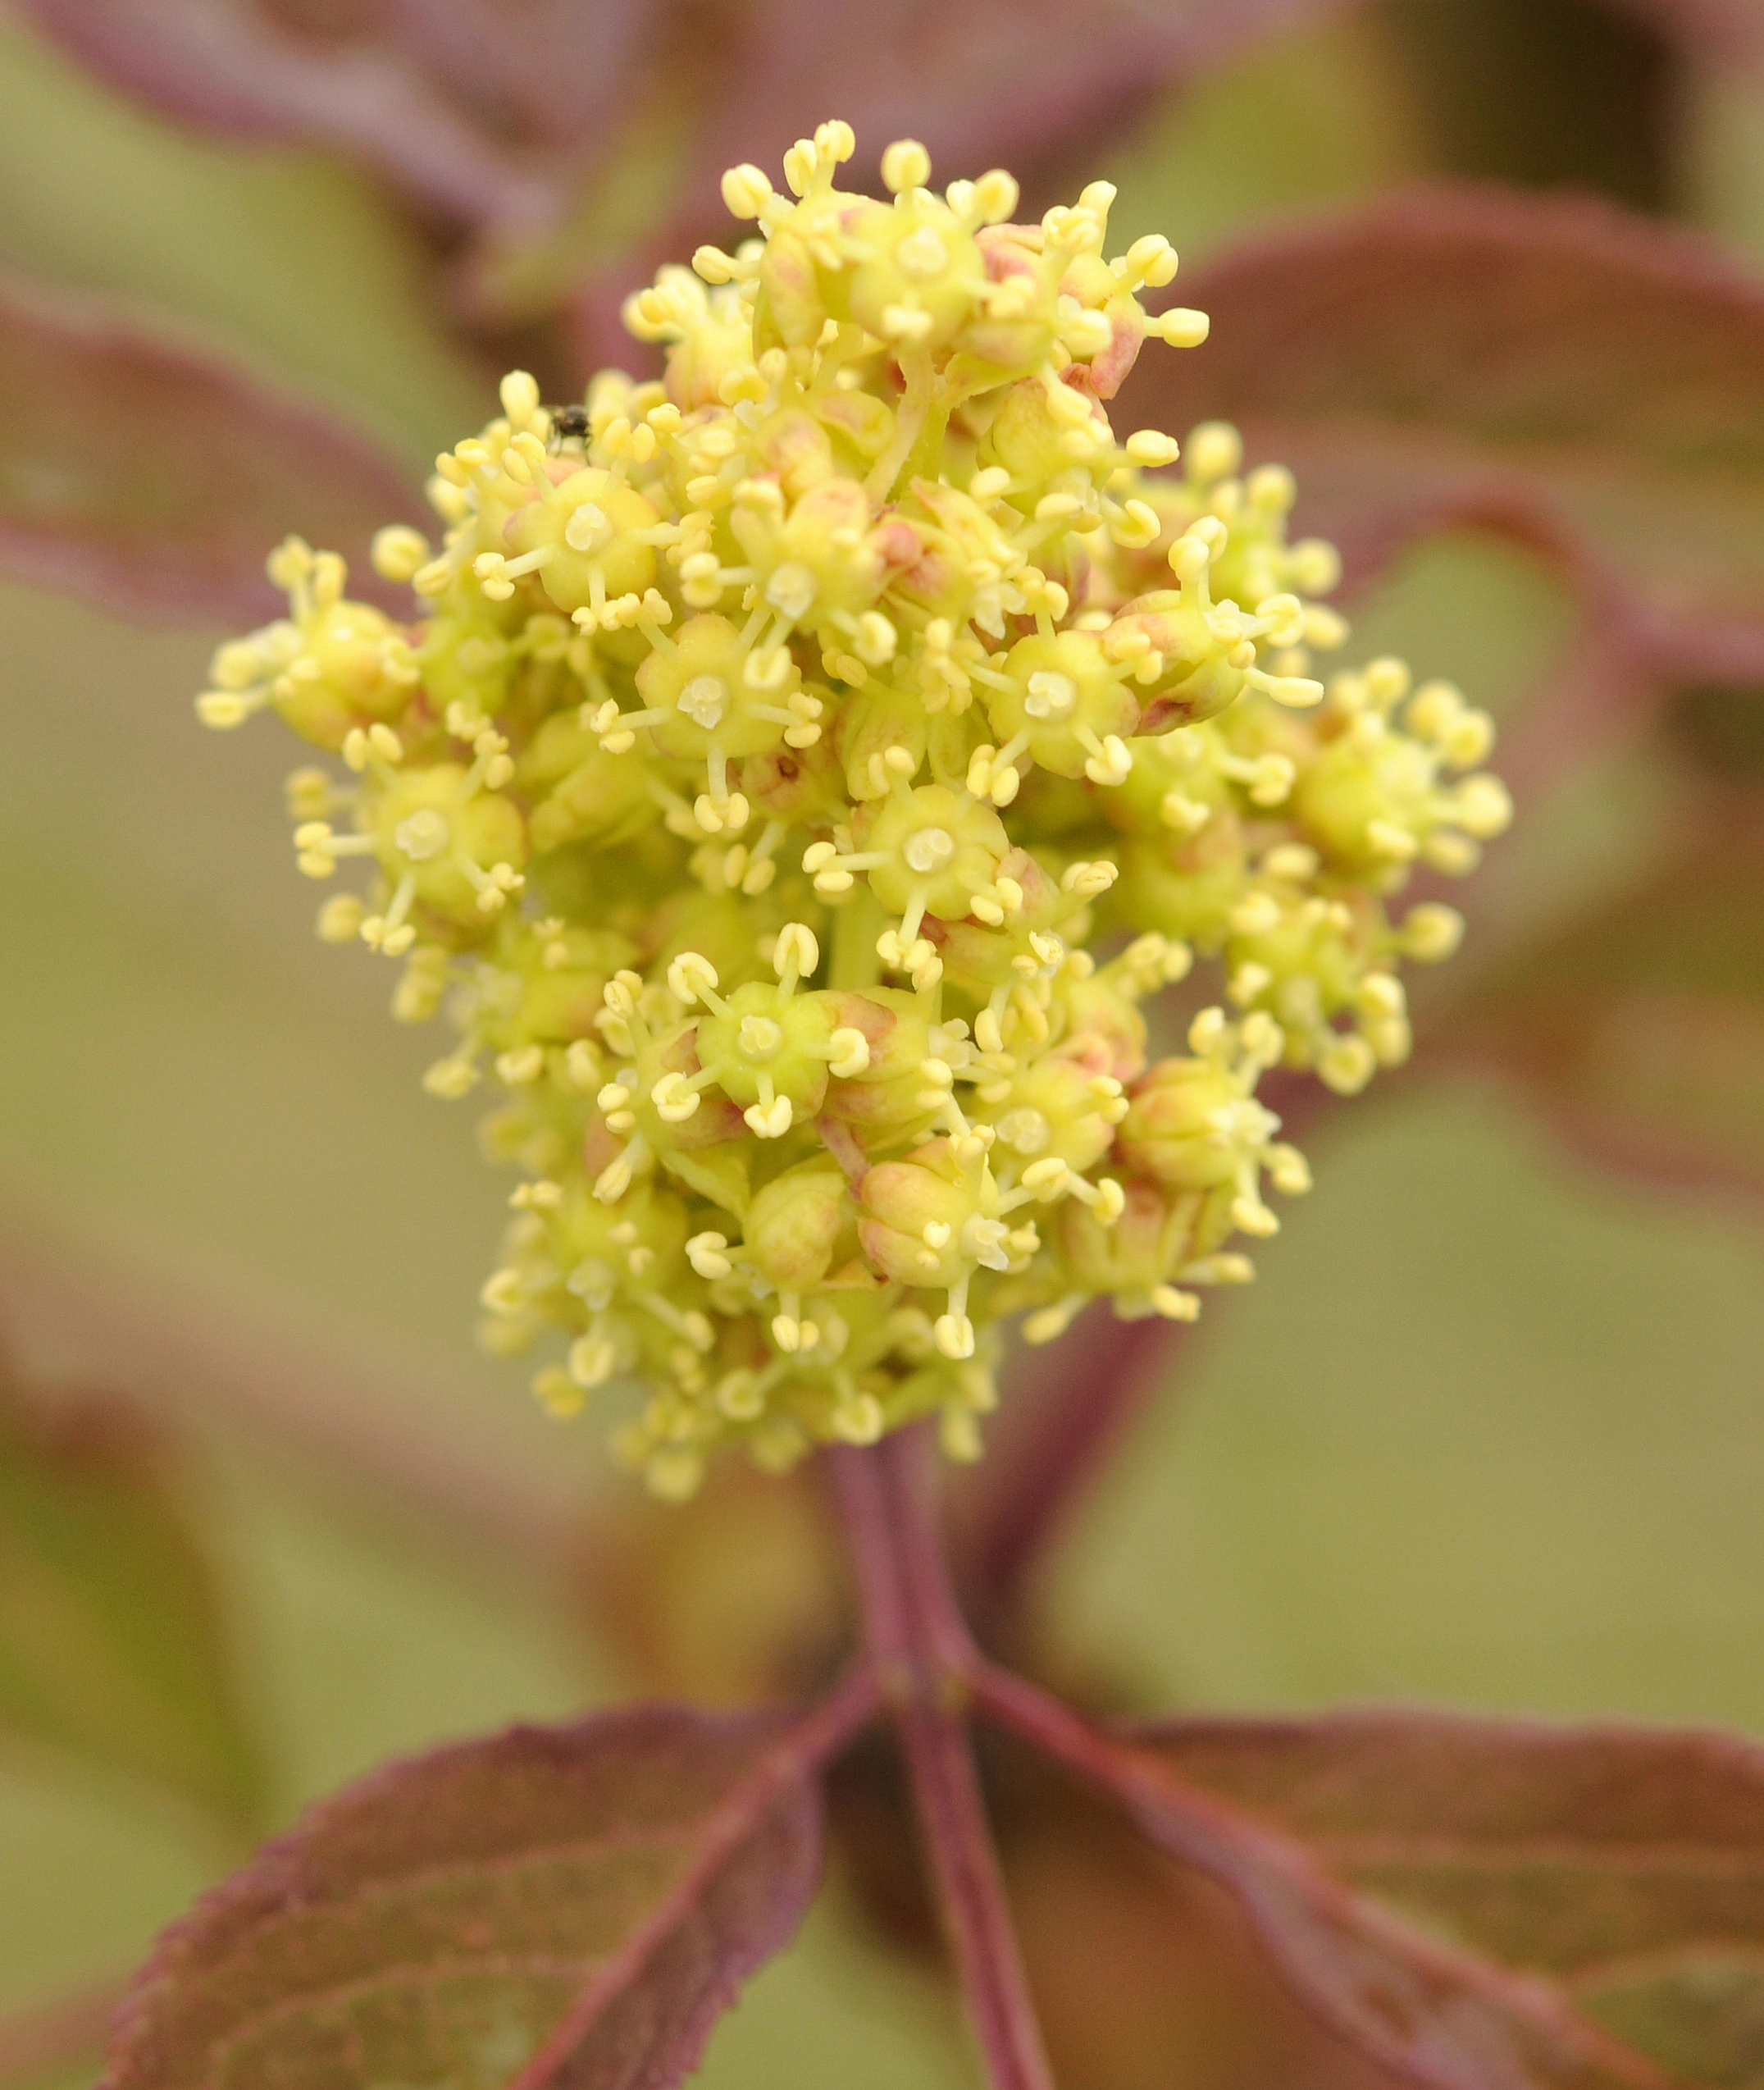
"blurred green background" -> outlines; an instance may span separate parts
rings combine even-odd
[[[561,1530],[609,1483],[594,1423],[563,1433],[534,1412],[519,1371],[476,1357],[471,1307],[498,1229],[500,1190],[477,1160],[469,1116],[419,1093],[429,1043],[386,1020],[384,969],[312,938],[312,890],[293,874],[279,799],[289,750],[269,730],[224,741],[197,730],[189,705],[217,632],[143,630],[62,597],[2,586],[0,1314],[31,1368],[162,1398],[195,1435],[231,1638],[270,1757],[276,1818],[392,1754],[615,1695],[620,1677],[545,1572],[543,1502]],[[1151,1413],[1063,1549],[1049,1592],[1061,1638],[1096,1656],[1146,1705],[1278,1708],[1366,1698],[1732,1724],[1764,1733],[1763,1234],[1748,1212],[1598,1175],[1495,1086],[1455,1079],[1373,1095],[1315,1144],[1318,1188],[1265,1256],[1256,1291],[1215,1316],[1179,1394]],[[1441,171],[1589,185],[1699,223],[1764,260],[1764,94],[1693,71],[1598,9],[1413,0],[1264,46],[1110,144],[1119,234],[1160,229],[1193,256],[1254,225]],[[119,294],[338,408],[417,463],[489,411],[489,371],[438,323],[422,256],[403,218],[364,178],[312,155],[206,144],[140,113],[0,16],[0,257],[46,279]],[[148,1789],[60,1756],[0,1748],[0,2015],[122,1969],[236,1850]],[[861,1947],[834,1913],[755,1983],[715,2039],[703,2079],[720,2089],[963,2083],[966,2063],[937,1990]],[[1417,554],[1358,620],[1366,646],[1397,645],[1499,712],[1546,673],[1568,625],[1555,584],[1519,554],[1464,541]],[[1622,764],[1584,780],[1554,833],[1516,837],[1547,899],[1616,875],[1646,832],[1656,780]],[[481,1510],[468,1536],[387,1505],[372,1476],[378,1444],[403,1434],[431,1449],[441,1483]]]

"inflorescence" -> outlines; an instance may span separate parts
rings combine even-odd
[[[408,626],[345,597],[343,561],[291,538],[269,561],[290,614],[219,651],[201,717],[226,728],[266,707],[346,765],[289,779],[299,868],[317,878],[364,859],[373,891],[328,898],[318,929],[403,961],[393,1011],[410,1022],[448,1010],[459,1037],[425,1079],[444,1098],[495,1085],[488,1148],[522,1169],[501,1262],[482,1289],[485,1340],[499,1353],[554,1343],[534,1390],[558,1414],[627,1376],[645,1395],[614,1442],[663,1495],[689,1494],[713,1444],[739,1436],[767,1467],[936,1412],[950,1456],[975,1456],[1007,1317],[1045,1343],[1099,1294],[1124,1316],[1194,1317],[1200,1288],[1251,1275],[1232,1238],[1276,1230],[1263,1190],[1302,1192],[1308,1170],[1256,1093],[1265,1070],[1283,1064],[1348,1093],[1410,1048],[1399,963],[1449,956],[1461,925],[1443,906],[1388,906],[1417,864],[1462,873],[1508,817],[1484,714],[1390,659],[1316,681],[1312,658],[1342,645],[1332,548],[1285,538],[1294,483],[1278,465],[1244,472],[1237,433],[1210,423],[1178,443],[1155,430],[1117,438],[1105,410],[1146,337],[1196,345],[1205,317],[1141,305],[1178,267],[1160,236],[1105,260],[1109,184],[1026,226],[1004,172],[932,192],[924,149],[901,141],[882,156],[886,203],[835,186],[854,136],[833,121],[786,156],[787,196],[750,166],[724,177],[726,203],[760,235],[668,269],[627,305],[630,331],[666,349],[662,381],[601,372],[581,406],[548,408],[524,372],[503,381],[500,418],[436,461],[441,549],[403,526],[379,533],[374,566],[419,600]],[[1184,1053],[1150,1064],[1144,1002],[1201,956],[1219,965],[1224,1002],[1193,1016]]]

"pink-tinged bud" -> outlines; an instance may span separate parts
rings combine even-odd
[[[1201,1192],[1174,1193],[1142,1176],[1129,1176],[1124,1184],[1126,1202],[1122,1215],[1111,1226],[1102,1227],[1089,1207],[1075,1200],[1068,1201],[1060,1212],[1064,1247],[1075,1280],[1085,1290],[1099,1294],[1146,1293],[1170,1280],[1173,1273],[1191,1257],[1195,1226],[1206,1199]]]
[[[976,591],[966,563],[957,548],[947,543],[928,544],[917,534],[904,527],[893,536],[895,549],[901,554],[891,587],[891,595],[931,616],[946,617],[953,623],[966,614]]]
[[[816,400],[814,409],[818,419],[848,451],[853,463],[873,460],[886,446],[893,427],[893,418],[882,402],[862,391],[827,393]],[[877,539],[877,549],[890,566],[901,563],[893,554],[891,541],[886,543]],[[888,518],[885,518],[878,530],[887,528]]]
[[[1039,378],[1026,378],[1008,390],[991,426],[982,454],[987,462],[996,463],[1016,478],[1044,483],[1069,470],[1075,461],[1064,440],[1069,428],[1051,409],[1046,389]],[[1106,444],[1106,424],[1098,407],[1090,422],[1098,441]]]
[[[1064,990],[1068,1025],[1055,1048],[1060,1056],[1075,1060],[1090,1075],[1107,1076],[1126,1084],[1137,1079],[1145,1069],[1148,1028],[1137,1003],[1103,973],[1068,983]]]
[[[978,1209],[974,1190],[944,1139],[929,1143],[902,1161],[882,1162],[870,1169],[856,1188],[865,1215],[859,1234],[866,1256],[887,1277],[912,1285],[947,1289],[973,1268],[973,1255],[964,1253],[963,1231]]]
[[[750,327],[738,309],[718,314],[707,310],[688,338],[683,339],[669,351],[665,366],[668,397],[686,413],[720,404],[726,381],[752,367],[753,345]]]
[[[831,440],[816,418],[800,408],[791,408],[773,416],[753,431],[753,445],[756,458],[767,472],[775,474],[787,500],[795,500],[831,477],[833,470]]]
[[[919,695],[879,689],[859,694],[841,707],[836,729],[836,746],[844,767],[846,788],[853,800],[861,801],[886,797],[896,779],[888,761],[891,751],[901,749],[912,764],[911,774],[923,764],[929,735],[929,721]]]
[[[1002,985],[1017,976],[1013,963],[1017,946],[979,920],[959,920],[946,923],[927,922],[926,932],[937,945],[947,974],[984,988]],[[1019,933],[1046,929],[1069,919],[1070,909],[1056,882],[1035,858],[1020,848],[1010,850],[998,863],[998,883],[1012,882],[1023,894],[1022,906],[1010,918]]]
[[[1045,280],[1038,254],[1024,244],[1024,228],[1001,225],[982,227],[975,236],[988,282],[1011,286],[1010,293],[969,322],[955,344],[965,373],[982,374],[995,384],[1026,374],[1045,363],[1054,337],[1055,297]]]
[[[908,519],[896,513],[885,514],[871,533],[871,544],[892,575],[903,576],[914,568],[924,552],[923,540]]]
[[[1242,1086],[1223,1068],[1209,1060],[1176,1059],[1160,1062],[1138,1084],[1118,1134],[1118,1145],[1130,1166],[1166,1185],[1188,1189],[1207,1189],[1235,1180],[1242,1166],[1239,1148],[1229,1129],[1229,1116],[1242,1100]]]
[[[759,272],[760,296],[754,313],[754,346],[760,353],[775,342],[787,347],[812,347],[818,340],[828,314],[815,266],[805,240],[787,228],[778,228],[768,240]]]
[[[740,787],[756,814],[763,818],[820,828],[846,815],[847,800],[844,775],[832,740],[824,734],[807,749],[784,746],[746,759],[741,768]]]
[[[689,1079],[700,1072],[697,1026],[689,1028],[659,1050],[644,1056],[640,1068],[639,1118],[656,1144],[690,1152],[744,1137],[745,1129],[740,1106],[713,1088],[700,1092],[698,1107],[686,1119],[659,1119],[650,1100],[656,1082],[672,1074]]]
[[[1097,397],[1105,400],[1114,397],[1133,367],[1146,336],[1144,316],[1131,298],[1119,297],[1111,299],[1105,309],[1111,327],[1110,346],[1092,358],[1087,368],[1089,386]]]
[[[1136,639],[1145,640],[1163,664],[1151,683],[1140,686],[1145,707],[1139,731],[1148,737],[1219,714],[1236,701],[1246,687],[1244,672],[1227,657],[1234,649],[1218,636],[1202,610],[1186,601],[1180,591],[1160,590],[1127,603],[1103,639],[1104,650],[1121,654]]]
[[[1042,249],[1040,229],[1009,223],[982,226],[975,235],[989,281],[1001,282],[1014,275],[1038,283],[1041,273],[1038,265]]]
[[[879,1140],[903,1127],[925,1121],[928,1114],[919,1099],[926,1086],[919,1067],[930,1052],[929,1026],[916,995],[900,990],[876,988],[836,997],[841,1024],[862,1032],[870,1052],[868,1066],[855,1077],[830,1080],[822,1108],[824,1115],[851,1125],[860,1138]]]
[[[597,1114],[590,1121],[582,1137],[581,1154],[585,1179],[591,1184],[622,1152],[627,1142],[608,1129],[603,1117]]]

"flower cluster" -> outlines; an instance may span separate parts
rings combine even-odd
[[[289,617],[221,650],[200,714],[222,727],[268,707],[349,772],[303,768],[289,783],[300,869],[319,878],[362,858],[373,888],[326,901],[319,932],[403,960],[394,1011],[417,1021],[448,1008],[459,1036],[426,1078],[438,1097],[495,1085],[488,1144],[523,1170],[501,1262],[483,1289],[485,1339],[499,1353],[554,1342],[535,1390],[560,1413],[615,1378],[640,1380],[644,1404],[615,1441],[662,1494],[690,1493],[717,1440],[739,1437],[768,1467],[935,1412],[951,1456],[973,1456],[1008,1317],[1045,1342],[1099,1294],[1124,1315],[1193,1316],[1199,1287],[1250,1275],[1233,1237],[1276,1230],[1263,1188],[1301,1192],[1307,1170],[1256,1089],[1283,1062],[1349,1092],[1408,1050],[1400,962],[1447,956],[1460,923],[1437,904],[1388,911],[1415,864],[1461,872],[1509,810],[1483,760],[1489,723],[1444,683],[1415,690],[1397,661],[1313,680],[1313,656],[1343,641],[1329,546],[1286,540],[1293,483],[1277,466],[1243,472],[1234,431],[1210,424],[1178,445],[1155,430],[1117,436],[1105,409],[1146,339],[1198,343],[1202,315],[1144,308],[1178,266],[1161,237],[1105,259],[1109,185],[1024,226],[1005,173],[932,191],[923,148],[903,141],[882,156],[887,203],[837,186],[853,135],[831,122],[786,157],[787,196],[750,166],[725,177],[724,199],[759,235],[666,270],[627,308],[630,330],[666,350],[659,381],[601,373],[581,404],[549,408],[522,372],[504,381],[501,417],[437,461],[440,549],[407,527],[381,532],[374,564],[418,600],[408,627],[346,597],[342,562],[290,540],[270,562]],[[1184,1053],[1150,1064],[1144,1002],[1201,956],[1220,963],[1224,1002],[1193,1016]]]

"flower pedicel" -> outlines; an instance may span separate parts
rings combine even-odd
[[[578,408],[549,410],[524,372],[504,381],[501,417],[437,461],[440,550],[404,527],[376,539],[376,568],[417,596],[408,627],[346,598],[343,562],[290,539],[269,562],[290,615],[220,650],[200,715],[222,728],[267,707],[346,768],[299,769],[288,787],[300,869],[320,878],[363,859],[373,891],[327,899],[319,933],[402,961],[394,1013],[414,1022],[447,1008],[460,1035],[426,1080],[443,1097],[495,1084],[490,1148],[523,1170],[501,1263],[483,1288],[485,1341],[499,1353],[550,1344],[534,1389],[558,1413],[627,1375],[645,1396],[614,1441],[661,1494],[686,1495],[722,1439],[781,1469],[820,1440],[863,1442],[932,1411],[951,1457],[975,1456],[1005,1320],[1046,1342],[1100,1294],[1125,1315],[1194,1316],[1200,1288],[1251,1275],[1234,1239],[1276,1230],[1264,1191],[1302,1192],[1308,1172],[1255,1092],[1269,1067],[1307,1068],[1345,1093],[1409,1049],[1399,963],[1449,956],[1461,925],[1447,907],[1388,908],[1415,864],[1461,873],[1510,811],[1484,760],[1490,724],[1443,682],[1415,690],[1399,661],[1313,680],[1313,657],[1342,643],[1330,546],[1285,540],[1293,481],[1275,465],[1244,473],[1235,431],[1211,423],[1178,444],[1155,430],[1117,437],[1105,409],[1146,338],[1198,344],[1203,316],[1142,306],[1178,267],[1159,236],[1105,260],[1108,184],[1024,226],[1003,172],[932,192],[924,149],[903,140],[882,156],[887,203],[836,186],[854,136],[834,121],[786,156],[786,196],[751,166],[725,176],[724,199],[760,236],[665,270],[627,306],[630,330],[666,349],[660,382],[602,372]],[[1224,1002],[1193,1018],[1185,1054],[1149,1064],[1144,1002],[1201,956],[1219,965]]]

